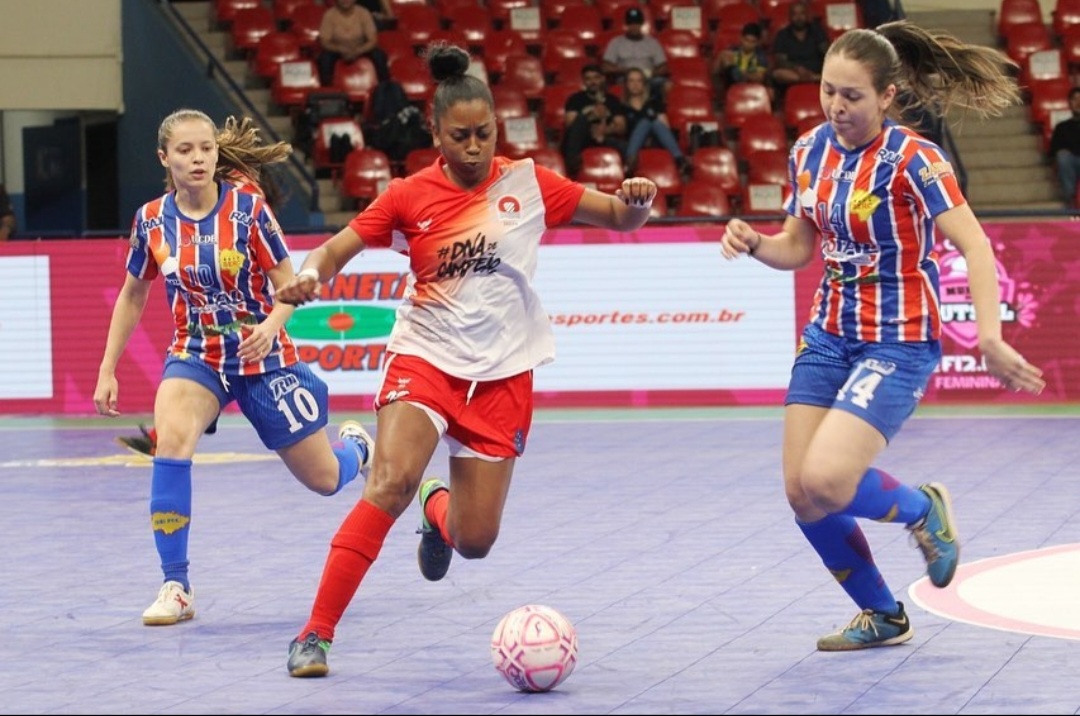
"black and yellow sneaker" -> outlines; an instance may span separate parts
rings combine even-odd
[[[429,522],[425,512],[426,503],[432,494],[440,490],[448,490],[448,486],[440,479],[429,479],[421,484],[419,491],[419,498],[422,515],[422,523],[417,532],[422,535],[417,554],[420,572],[428,581],[439,581],[444,577],[448,570],[453,554],[453,549],[443,538],[439,530]]]
[[[327,675],[329,671],[327,660],[327,655],[332,642],[320,638],[316,632],[311,631],[301,639],[294,639],[289,646],[287,666],[290,676],[301,678],[322,677]]]

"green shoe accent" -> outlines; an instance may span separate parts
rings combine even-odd
[[[453,550],[442,537],[439,531],[431,524],[426,515],[426,504],[431,495],[440,490],[449,490],[448,486],[441,480],[432,478],[422,483],[419,490],[419,499],[422,515],[421,527],[417,530],[421,537],[417,555],[420,572],[428,581],[439,581],[444,577],[448,570],[453,554]]]

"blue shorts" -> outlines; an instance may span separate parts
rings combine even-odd
[[[914,342],[870,342],[841,337],[828,333],[815,324],[808,324],[802,335],[802,344],[793,366],[785,404],[803,404],[844,410],[861,418],[876,428],[889,442],[918,405],[930,377],[940,361],[942,351],[940,341]]]
[[[234,400],[255,429],[266,448],[276,450],[291,445],[324,428],[328,423],[328,387],[304,362],[263,374],[246,376],[218,374],[201,359],[180,357],[170,354],[166,359],[162,378],[180,378],[194,381],[214,393],[222,409]]]

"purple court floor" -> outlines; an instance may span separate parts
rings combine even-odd
[[[455,560],[445,581],[428,584],[415,567],[419,508],[414,502],[395,528],[337,631],[327,679],[292,679],[285,670],[287,645],[306,620],[331,536],[360,493],[356,483],[330,499],[307,492],[262,445],[246,422],[226,419],[218,434],[203,438],[197,458],[190,552],[198,616],[175,627],[144,628],[139,617],[161,584],[148,518],[149,463],[124,452],[112,439],[133,429],[135,422],[0,419],[0,714],[1079,714],[1080,705],[1080,559],[1061,561],[1061,554],[1080,555],[1080,418],[1076,415],[921,414],[908,423],[878,464],[908,484],[943,481],[951,490],[963,543],[961,576],[942,595],[926,594],[921,556],[898,525],[862,523],[890,589],[907,605],[916,633],[906,645],[844,654],[818,653],[815,639],[846,624],[857,611],[800,535],[784,499],[779,469],[779,412],[648,411],[575,416],[570,412],[538,416],[525,458],[519,460],[500,538],[487,560]],[[487,641],[503,613],[527,602],[552,605],[574,620],[580,637],[579,665],[567,681],[546,695],[517,693],[493,670]],[[431,474],[445,470],[445,452],[439,451]],[[1045,549],[1056,559],[1031,559]]]

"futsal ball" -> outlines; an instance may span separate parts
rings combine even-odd
[[[551,607],[533,604],[519,607],[505,614],[492,633],[491,654],[495,668],[515,689],[528,692],[542,692],[552,690],[572,673],[577,661],[578,643],[575,626],[563,614]]]

